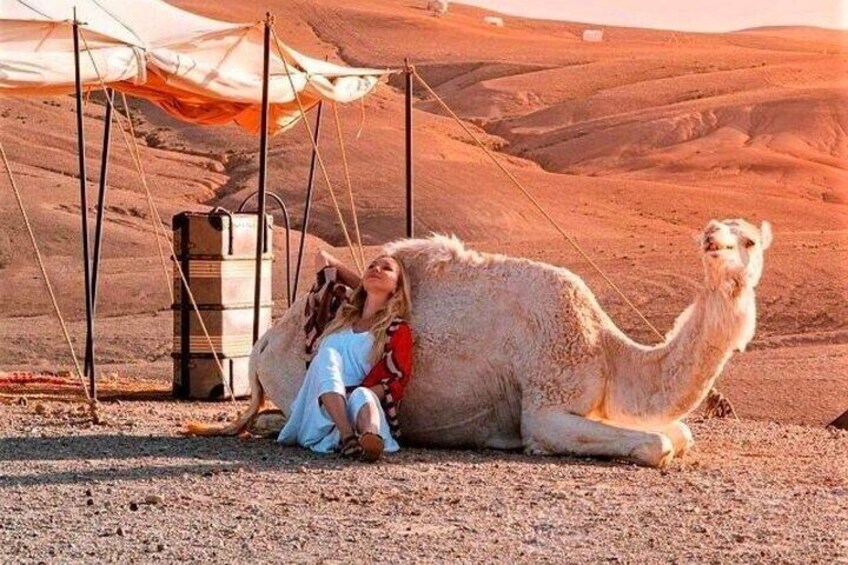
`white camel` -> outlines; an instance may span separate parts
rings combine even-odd
[[[647,466],[663,466],[692,447],[692,434],[682,420],[702,402],[733,352],[743,350],[754,335],[756,319],[755,290],[762,273],[764,251],[772,241],[771,226],[765,221],[759,229],[744,220],[710,221],[699,240],[706,278],[693,303],[679,317],[663,342],[650,347],[632,341],[613,323],[584,282],[568,270],[543,263],[470,250],[455,238],[442,236],[398,241],[386,246],[385,251],[403,260],[413,286],[415,349],[415,370],[400,411],[406,445],[449,447],[523,448],[529,454],[570,454],[628,459]],[[252,398],[249,409],[228,427],[192,430],[199,433],[237,434],[253,421],[266,395],[285,413],[304,376],[303,297],[256,344],[251,357]]]

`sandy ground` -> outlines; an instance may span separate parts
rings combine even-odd
[[[29,401],[28,406],[4,405],[0,427],[0,560],[10,563],[117,562],[287,562],[446,561],[678,563],[709,562],[780,563],[848,563],[848,432],[746,420],[697,422],[692,426],[697,440],[695,450],[665,470],[643,469],[628,464],[563,457],[534,459],[519,453],[407,449],[376,464],[349,463],[336,456],[318,456],[261,439],[183,438],[176,433],[185,418],[214,419],[222,407],[205,404],[142,401],[103,404],[108,426],[91,426],[67,403]]]
[[[662,332],[687,305],[701,277],[692,238],[711,217],[772,221],[776,235],[758,292],[758,333],[747,352],[734,356],[719,382],[743,420],[694,424],[697,450],[664,472],[570,458],[532,459],[513,453],[408,450],[373,467],[317,457],[260,440],[178,438],[180,421],[233,416],[235,407],[146,400],[104,405],[111,425],[91,428],[64,403],[41,402],[25,391],[1,389],[0,450],[0,562],[184,561],[193,562],[359,560],[573,562],[846,562],[848,438],[823,426],[848,408],[848,138],[846,32],[776,28],[724,34],[693,34],[620,28],[606,28],[601,45],[580,42],[583,25],[506,18],[502,30],[481,24],[485,11],[453,5],[447,17],[435,18],[418,3],[365,0],[344,5],[333,0],[233,2],[178,0],[176,4],[212,17],[252,22],[273,10],[282,39],[310,55],[353,65],[398,67],[410,55],[417,69]],[[454,232],[478,249],[542,260],[567,267],[584,278],[620,328],[644,343],[654,342],[653,334],[529,205],[418,85],[415,104],[416,233]],[[140,181],[116,131],[111,156],[97,330],[101,379],[105,386],[117,375],[161,392],[167,388],[171,370],[171,305]],[[84,335],[73,100],[0,99],[0,140],[8,152],[77,351]],[[256,188],[258,140],[233,128],[187,128],[146,102],[130,101],[154,202],[166,221],[177,211],[236,206]],[[403,99],[400,76],[393,76],[362,104],[339,109],[367,252],[403,234]],[[66,370],[71,364],[6,180],[0,181],[0,370]],[[300,229],[310,149],[302,127],[271,140],[269,178]],[[306,255],[321,246],[346,256],[326,186],[319,178]],[[103,104],[95,92],[85,107],[90,179],[98,173]],[[344,181],[334,123],[326,120],[321,141],[332,184],[340,191]],[[284,311],[281,230],[275,231],[275,315]],[[27,407],[14,404],[21,393],[30,397]]]

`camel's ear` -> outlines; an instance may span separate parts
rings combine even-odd
[[[761,225],[760,230],[762,246],[764,250],[769,248],[771,245],[773,240],[773,236],[771,224],[767,221],[763,221]]]

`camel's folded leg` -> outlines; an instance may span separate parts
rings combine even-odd
[[[670,439],[674,447],[674,453],[675,457],[680,457],[689,451],[694,444],[693,434],[687,425],[681,421],[676,421],[660,431]]]
[[[665,436],[671,441],[674,451],[674,457],[682,457],[691,449],[694,444],[693,434],[687,425],[681,421],[676,421],[667,425],[654,428],[646,428],[645,431],[659,433]],[[605,421],[609,426],[617,427],[616,422]]]
[[[610,457],[627,459],[646,466],[662,467],[670,463],[674,456],[675,448],[670,439],[661,433],[627,429],[591,420],[551,408],[525,412],[522,417],[522,436],[526,452],[538,454],[556,454],[569,453],[579,455]]]

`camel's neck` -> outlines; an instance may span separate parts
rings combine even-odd
[[[679,317],[664,343],[651,348],[629,344],[623,356],[626,362],[615,364],[611,382],[612,410],[643,421],[659,420],[670,421],[680,419],[695,409],[703,400],[733,352],[744,348],[753,336],[756,315],[753,289],[744,289],[733,296],[719,290],[705,290],[698,296],[693,304]]]

